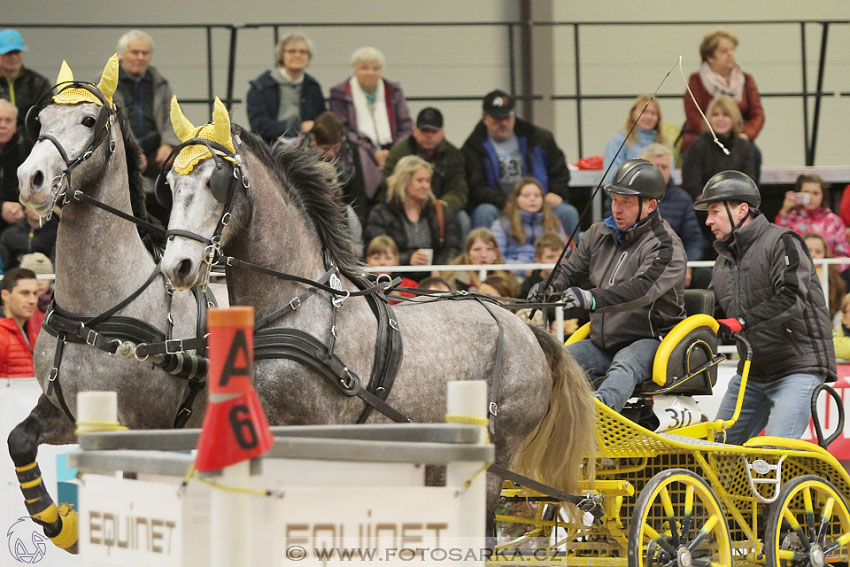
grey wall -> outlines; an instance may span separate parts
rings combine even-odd
[[[95,80],[123,30],[148,24],[219,23],[354,22],[502,22],[519,20],[519,4],[508,0],[377,1],[243,2],[175,2],[160,0],[133,3],[98,0],[84,2],[5,0],[1,26],[41,23],[118,24],[114,29],[22,29],[29,48],[25,63],[54,80],[62,59],[68,59],[78,78]],[[348,58],[353,48],[373,44],[387,54],[386,77],[401,81],[408,96],[479,96],[496,87],[508,88],[507,32],[503,25],[480,27],[407,27],[311,28],[304,30],[318,46],[310,70],[326,91],[349,74]],[[580,43],[584,94],[652,93],[678,55],[683,55],[686,76],[699,65],[698,45],[702,35],[718,26],[708,24],[681,26],[583,26]],[[551,7],[553,20],[608,21],[808,19],[850,19],[850,1],[826,0],[815,3],[758,0],[744,3],[730,0],[639,3],[631,1],[581,2],[553,0]],[[753,75],[762,91],[800,91],[800,28],[795,24],[764,26],[741,23],[723,26],[739,36],[738,61]],[[202,30],[147,29],[157,40],[153,63],[168,77],[179,98],[205,98],[207,91],[205,36]],[[773,98],[764,100],[767,123],[758,140],[767,166],[787,166],[804,164],[802,106],[798,99]],[[847,165],[849,97],[831,97],[824,101],[817,165]],[[273,31],[268,29],[240,29],[234,96],[244,98],[249,81],[272,64]],[[552,84],[553,95],[575,94],[573,34],[571,26],[553,28],[552,52],[541,53],[538,60],[548,62],[535,73],[551,74],[549,80],[535,80],[536,85]],[[600,153],[611,134],[623,125],[629,101],[584,102],[584,154]],[[850,92],[850,25],[833,25],[830,30],[825,90]],[[572,162],[579,157],[574,101],[556,101],[552,121],[543,125],[551,128]],[[481,114],[479,102],[436,102],[446,114],[448,138],[459,146]],[[224,97],[229,33],[218,29],[214,32],[215,92]],[[811,24],[808,29],[809,88],[815,86],[820,27]],[[665,119],[680,125],[684,118],[681,100],[663,100],[661,106]],[[666,81],[660,93],[681,94],[685,88],[677,69]],[[194,122],[207,121],[207,107],[199,104],[184,109]],[[234,121],[246,125],[244,104],[234,106]],[[414,114],[427,103],[411,102]]]

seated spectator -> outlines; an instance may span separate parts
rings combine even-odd
[[[450,286],[442,277],[432,277],[434,276],[423,279],[420,283],[419,281],[418,289],[449,293],[453,292]]]
[[[174,147],[180,143],[173,129],[170,118],[170,107],[173,94],[168,82],[151,63],[154,49],[154,41],[150,35],[140,30],[130,30],[120,37],[117,46],[120,65],[118,86],[114,94],[114,102],[126,110],[129,123],[142,151],[141,168],[145,180],[146,206],[149,213],[165,227],[168,223],[170,212],[159,203],[153,194],[154,182],[163,164]]]
[[[682,136],[681,150],[684,152],[703,130],[703,119],[699,111],[709,114],[708,109],[712,101],[723,96],[731,96],[742,117],[742,125],[736,136],[753,143],[753,164],[756,184],[761,167],[761,154],[754,142],[764,125],[765,117],[756,83],[751,75],[742,71],[735,60],[735,51],[738,45],[738,38],[724,30],[717,30],[703,37],[699,50],[702,63],[699,71],[691,75],[688,84],[697,104],[696,106],[688,91],[684,93],[684,102],[686,121]]]
[[[471,230],[466,239],[463,253],[451,261],[451,265],[476,265],[505,264],[495,237],[491,230],[487,228],[479,228]],[[480,284],[480,271],[456,270],[441,273],[443,278],[454,285],[455,289],[466,291],[477,291]],[[504,277],[515,278],[514,274],[501,270],[492,270],[487,272]]]
[[[42,96],[50,90],[51,84],[47,78],[23,65],[26,48],[20,33],[14,29],[5,29],[0,32],[0,98],[8,100],[17,107],[18,111],[16,118],[18,130],[24,134],[24,119],[30,107],[36,104]]]
[[[831,211],[830,206],[831,202],[829,190],[820,176],[802,174],[797,178],[794,191],[786,192],[782,207],[775,219],[775,224],[788,228],[801,235],[809,233],[816,233],[824,238],[830,253],[832,257],[850,257],[850,248],[847,241],[845,224],[839,216]]]
[[[55,215],[50,221],[42,222],[38,215],[27,208],[24,208],[24,217],[3,232],[0,236],[0,244],[7,249],[9,256],[9,264],[5,266],[7,270],[19,266],[20,262],[24,255],[34,252],[40,252],[49,258],[53,258],[55,247],[58,225],[58,221]]]
[[[28,156],[31,146],[17,129],[17,121],[18,109],[6,99],[0,99],[0,233],[8,227],[14,224],[24,216],[23,209],[18,200],[19,196],[17,170],[20,165]]]
[[[385,60],[384,55],[375,47],[363,47],[354,51],[350,59],[354,76],[332,87],[330,93],[330,108],[357,138],[364,175],[364,185],[368,199],[373,198],[380,182],[380,176],[392,146],[411,133],[413,125],[407,103],[400,85],[382,77]]]
[[[366,264],[371,267],[392,267],[399,266],[399,254],[397,245],[393,239],[386,235],[382,235],[374,238],[370,241],[366,251]],[[416,281],[402,275],[400,279],[399,287],[412,288],[417,288],[418,284]],[[391,279],[395,279],[396,275],[388,271],[378,271],[371,273],[374,279],[381,275],[389,276]],[[413,297],[414,295],[408,292],[392,292],[405,297]],[[391,304],[398,303],[390,301]]]
[[[551,264],[555,264],[559,260],[565,246],[565,241],[561,236],[555,233],[545,233],[537,238],[534,244],[534,263]],[[534,269],[529,276],[522,282],[520,297],[527,297],[530,290],[533,285],[542,281],[552,272],[551,268]]]
[[[421,158],[411,155],[401,159],[389,179],[386,201],[378,204],[370,213],[365,230],[366,241],[383,234],[390,236],[398,244],[400,265],[425,266],[436,264],[446,264],[457,251],[456,233],[453,223],[446,219],[441,202],[435,199],[430,190],[432,166]],[[427,272],[412,272],[410,278],[418,281],[429,275],[435,276],[440,274]]]
[[[470,229],[470,219],[465,210],[468,199],[468,189],[463,155],[460,150],[446,140],[443,125],[443,115],[438,109],[426,106],[418,115],[412,134],[395,145],[389,153],[383,170],[379,196],[386,191],[386,180],[393,171],[398,160],[407,155],[417,155],[432,164],[434,172],[432,178],[432,191],[437,199],[442,201],[457,224],[460,237],[463,240]]]
[[[315,78],[305,72],[311,61],[314,51],[312,41],[301,34],[291,33],[281,38],[276,46],[274,67],[250,82],[250,87],[246,97],[246,107],[251,130],[269,143],[273,143],[279,138],[291,139],[310,131],[316,118],[326,110],[325,102],[320,85]]]
[[[6,272],[2,281],[2,289],[0,293],[2,300],[4,318],[0,318],[0,378],[19,377],[34,377],[33,360],[33,349],[41,327],[43,315],[37,308],[37,292],[38,286],[35,274],[28,269],[16,268]]]
[[[486,296],[506,298],[516,298],[519,292],[519,288],[515,285],[517,281],[497,275],[491,275],[483,281],[479,287],[479,293]],[[508,299],[500,299],[499,302],[505,304],[510,303]]]
[[[504,209],[500,217],[494,221],[491,228],[507,263],[511,264],[524,263],[533,263],[535,254],[534,242],[544,233],[554,233],[566,240],[566,236],[558,220],[550,210],[544,206],[544,191],[542,185],[534,177],[523,177],[517,183],[505,203]]]
[[[836,358],[841,359],[850,360],[850,294],[845,294],[841,301],[841,318],[839,324],[836,325],[833,331],[833,342],[835,350]]]
[[[695,200],[699,197],[705,184],[713,175],[722,171],[735,170],[746,174],[752,178],[754,174],[754,167],[752,145],[747,139],[739,137],[743,123],[740,112],[733,99],[727,95],[713,100],[708,109],[707,116],[717,138],[729,152],[729,156],[714,141],[711,133],[706,126],[703,133],[693,141],[683,155],[682,186]]]
[[[841,301],[845,294],[845,283],[835,264],[826,264],[829,292],[827,305],[831,319],[836,323],[838,319],[837,315],[841,310]],[[813,260],[833,257],[828,248],[826,240],[820,234],[812,233],[806,233],[803,237]],[[818,278],[823,282],[824,274],[824,265],[816,264],[815,267]]]
[[[38,252],[23,255],[20,265],[21,268],[31,270],[36,276],[43,275],[54,275],[54,269],[50,259],[42,253]],[[51,279],[42,278],[38,278],[38,310],[45,314],[48,307],[53,298],[53,288]]]
[[[363,173],[356,143],[346,131],[344,126],[334,113],[328,111],[321,114],[315,121],[312,130],[304,136],[300,143],[303,148],[311,149],[319,153],[322,160],[333,164],[337,172],[337,178],[342,190],[343,200],[353,208],[362,224],[366,222],[371,205],[371,201],[366,195],[363,182]]]
[[[508,195],[521,177],[532,176],[539,180],[545,192],[544,202],[547,208],[551,209],[561,222],[564,230],[571,234],[579,222],[578,210],[567,202],[570,176],[564,153],[556,144],[552,133],[516,117],[514,113],[515,103],[514,98],[499,89],[484,96],[482,118],[461,148],[465,159],[469,192],[468,210],[472,212],[472,227],[490,227],[498,217]]]
[[[603,157],[603,171],[609,171],[603,180],[603,185],[607,185],[620,164],[629,159],[641,157],[642,150],[652,143],[668,144],[662,128],[662,118],[660,108],[655,100],[649,95],[640,95],[630,108],[623,130],[616,133],[607,143]],[[620,147],[625,138],[625,143],[619,152]],[[625,136],[631,131],[627,140]]]

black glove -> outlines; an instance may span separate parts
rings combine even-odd
[[[555,291],[552,284],[546,285],[544,280],[533,285],[529,291],[527,298],[530,302],[537,303],[545,303],[553,301],[559,297],[559,293]]]

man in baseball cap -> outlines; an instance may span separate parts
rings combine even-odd
[[[400,159],[408,155],[417,155],[433,165],[433,174],[431,182],[432,192],[445,205],[449,218],[454,217],[459,232],[464,239],[470,225],[469,217],[464,210],[467,204],[468,191],[463,156],[458,148],[445,140],[444,123],[443,115],[439,109],[432,107],[426,107],[421,110],[417,116],[414,130],[411,135],[403,139],[391,149],[384,167],[379,192],[383,193],[386,189],[386,180],[392,173]]]
[[[567,202],[570,176],[564,153],[557,145],[551,132],[516,117],[514,96],[498,89],[490,92],[484,97],[482,105],[482,118],[464,144],[462,150],[465,160],[469,190],[469,210],[471,214],[473,227],[490,227],[498,217],[508,195],[517,181],[526,176],[533,176],[540,182],[545,191],[544,202],[560,220],[565,230],[569,235],[578,224],[579,218],[577,210]]]
[[[8,100],[17,107],[18,111],[17,121],[18,129],[22,131],[25,116],[30,107],[37,103],[40,97],[50,89],[51,84],[45,77],[23,65],[26,48],[21,34],[16,29],[5,29],[0,32],[0,97]]]

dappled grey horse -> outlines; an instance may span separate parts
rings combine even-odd
[[[35,118],[40,125],[40,137],[27,160],[18,168],[21,202],[45,218],[61,207],[55,258],[55,301],[34,347],[35,373],[43,392],[31,413],[9,436],[10,453],[18,471],[29,512],[60,547],[75,548],[74,517],[68,518],[68,509],[58,510],[43,486],[35,459],[39,444],[75,443],[74,424],[77,392],[89,390],[117,391],[119,422],[131,428],[170,428],[178,421],[197,426],[201,423],[207,396],[199,394],[191,417],[179,408],[203,387],[202,376],[173,369],[174,375],[163,370],[163,362],[176,360],[174,356],[153,355],[143,362],[133,357],[135,345],[144,342],[161,344],[166,337],[196,337],[198,313],[202,313],[191,293],[177,292],[170,298],[157,264],[132,223],[96,206],[94,201],[126,215],[144,216],[144,199],[138,162],[138,147],[120,110],[116,111],[110,100],[117,80],[118,64],[116,57],[108,63],[98,86],[76,82],[64,62],[51,103],[27,117],[31,126]],[[202,358],[187,356],[188,362],[204,364]],[[91,320],[100,314],[108,314],[102,321]],[[169,319],[175,323],[169,334]]]
[[[594,442],[593,400],[582,370],[547,333],[536,333],[516,316],[495,304],[473,297],[412,301],[388,309],[380,294],[362,292],[361,273],[346,233],[343,213],[327,169],[312,156],[288,146],[271,151],[260,139],[231,124],[226,109],[217,100],[212,123],[196,129],[182,114],[175,99],[172,103],[172,123],[183,144],[175,149],[167,183],[157,184],[160,196],[174,199],[162,269],[175,287],[184,290],[205,282],[212,262],[224,252],[230,304],[252,306],[256,309],[254,385],[272,424],[336,424],[389,421],[444,422],[448,380],[488,380],[497,464],[508,466],[515,455],[514,469],[563,490],[573,490],[583,455],[588,455]],[[488,500],[492,511],[501,482],[491,474],[488,480]]]

